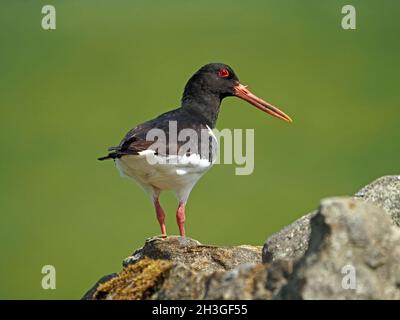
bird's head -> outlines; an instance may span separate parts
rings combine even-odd
[[[226,64],[218,63],[210,63],[200,68],[189,80],[185,87],[185,88],[182,100],[183,104],[199,103],[206,105],[212,105],[218,102],[218,107],[222,99],[229,96],[235,96],[244,100],[266,113],[278,118],[287,122],[292,122],[292,119],[282,111],[250,92],[246,86],[240,83],[238,78],[232,68]]]

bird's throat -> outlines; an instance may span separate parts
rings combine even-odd
[[[189,94],[185,94],[182,99],[182,108],[185,108],[200,115],[204,117],[210,127],[213,128],[215,127],[219,112],[221,102],[221,98],[217,95],[212,94],[208,94],[203,96],[194,96]]]

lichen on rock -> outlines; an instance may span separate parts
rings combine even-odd
[[[145,257],[153,259],[159,259],[183,263],[195,271],[200,271],[208,274],[220,270],[229,270],[240,264],[249,262],[256,263],[261,262],[261,246],[222,246],[204,245],[196,240],[189,238],[182,238],[178,236],[169,236],[165,238],[157,236],[152,238],[147,239],[144,246],[137,250],[123,261],[123,265],[126,266],[133,264]]]
[[[163,281],[167,272],[172,268],[172,263],[164,260],[155,260],[146,258],[139,261],[135,264],[130,265],[123,269],[122,272],[108,281],[99,285],[96,290],[93,296],[94,299],[129,300],[134,300],[145,299],[149,297],[153,294]]]
[[[388,176],[380,178],[362,189],[353,197],[338,197],[323,199],[317,210],[304,216],[267,239],[262,249],[258,246],[233,246],[229,247],[204,245],[194,239],[171,236],[165,238],[157,237],[147,239],[144,246],[125,259],[121,273],[101,278],[91,290],[85,295],[83,299],[400,299],[400,176]],[[346,283],[349,270],[353,272],[350,285]]]

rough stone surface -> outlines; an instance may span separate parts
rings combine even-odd
[[[204,245],[193,239],[174,236],[156,237],[147,239],[144,246],[137,250],[123,261],[123,271],[116,276],[114,274],[110,281],[100,281],[85,295],[83,299],[199,299],[206,297],[206,286],[209,275],[219,271],[227,271],[244,264],[260,264],[262,247],[245,245],[228,247]]]
[[[128,266],[122,270],[122,272],[108,281],[99,285],[92,296],[93,299],[104,300],[140,300],[149,299],[162,284],[173,266],[172,262],[165,260],[155,260],[144,258],[136,263]]]
[[[305,254],[296,264],[288,282],[282,289],[278,297],[284,299],[400,299],[400,230],[392,224],[390,218],[384,210],[372,204],[352,198],[330,198],[322,201],[319,212],[311,220],[311,231],[309,247]]]
[[[200,271],[208,274],[216,271],[229,270],[243,263],[261,263],[261,253],[262,247],[246,246],[247,245],[226,247],[220,246],[204,245],[197,241],[189,238],[183,238],[176,236],[169,236],[165,238],[157,237],[147,239],[143,248],[137,250],[129,257],[124,260],[123,266],[127,266],[138,261],[146,257],[152,259],[159,259],[179,262],[189,267],[195,271]]]
[[[308,246],[310,234],[310,221],[315,215],[315,211],[302,217],[280,231],[272,235],[265,243],[263,249],[263,262],[270,262],[279,259],[283,259],[296,260],[303,256]],[[400,176],[385,176],[376,180],[363,188],[355,194],[355,197],[372,203],[384,209],[391,217],[395,225],[400,226]]]
[[[165,300],[180,300],[203,299],[206,291],[206,273],[195,271],[182,263],[176,262],[160,288],[150,299]]]
[[[364,188],[353,197],[329,198],[322,200],[318,210],[301,218],[269,238],[261,251],[261,247],[245,246],[223,247],[204,245],[193,239],[172,236],[165,238],[157,237],[148,239],[143,247],[124,260],[121,273],[103,277],[82,299],[400,299],[400,230],[398,221],[400,209],[400,180],[398,176],[382,177]]]
[[[386,176],[379,178],[356,193],[355,197],[359,198],[366,201],[373,203],[382,208],[386,210],[390,215],[393,221],[396,225],[400,227],[400,175],[395,176]]]
[[[311,230],[310,223],[311,218],[315,216],[315,211],[302,217],[280,231],[274,234],[268,239],[263,248],[262,261],[266,263],[281,259],[288,260],[296,260],[302,257],[307,249]]]
[[[293,267],[292,262],[280,260],[270,264],[258,264],[254,265],[246,264],[240,266],[228,272],[217,272],[208,278],[207,289],[204,299],[227,300],[233,300],[238,299],[243,300],[258,299],[272,299],[287,282]]]
[[[86,292],[82,299],[85,300],[91,300],[96,292],[98,288],[101,284],[105,283],[114,278],[118,276],[118,274],[116,273],[111,273],[113,274],[103,276],[103,277],[98,280],[93,287]]]

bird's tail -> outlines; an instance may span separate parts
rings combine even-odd
[[[109,155],[97,158],[97,160],[101,161],[111,159],[115,159],[116,157],[111,154],[109,154]]]
[[[120,154],[118,152],[119,147],[111,147],[107,150],[110,151],[114,151],[112,152],[111,152],[107,155],[99,158],[96,160],[104,161],[102,160],[115,159],[120,157]]]

